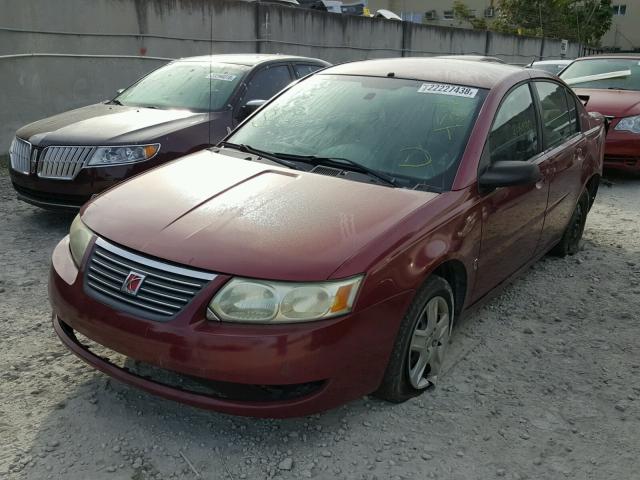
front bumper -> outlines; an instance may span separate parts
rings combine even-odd
[[[65,345],[86,362],[117,379],[163,397],[200,407],[233,414],[263,417],[286,417],[306,415],[334,407],[374,391],[382,379],[400,321],[412,297],[412,292],[404,292],[377,304],[337,319],[290,325],[244,325],[207,321],[205,317],[206,305],[213,294],[229,277],[219,276],[199,292],[185,309],[171,321],[160,322],[138,318],[110,307],[86,295],[83,289],[83,272],[77,270],[70,256],[67,237],[56,248],[53,254],[49,285],[49,293],[53,311],[54,328]],[[105,347],[132,359],[169,371],[201,379],[247,386],[282,386],[316,384],[318,388],[299,397],[276,400],[243,400],[191,392],[139,376],[115,365],[94,354],[76,340],[73,330]]]
[[[24,173],[9,169],[12,182],[18,198],[24,201],[43,208],[59,210],[77,210],[93,196],[115,185],[121,181],[168,161],[165,157],[155,157],[150,160],[132,164],[107,167],[90,167],[81,169],[77,176],[71,180],[61,179],[41,178],[34,172]]]
[[[633,173],[640,173],[640,135],[627,132],[617,131],[611,128],[606,138],[604,164],[604,169]]]

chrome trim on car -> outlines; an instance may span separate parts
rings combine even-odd
[[[210,281],[217,277],[215,274],[187,268],[175,266],[141,256],[116,246],[101,238],[96,239],[96,245],[100,246],[105,249],[122,257],[143,265],[181,275],[200,279]]]
[[[146,257],[114,245],[99,237],[96,241],[85,268],[85,288],[88,294],[102,302],[124,311],[135,309],[137,315],[150,317],[155,320],[164,320],[177,314],[204,288],[207,283],[216,278],[216,274],[173,265]],[[135,293],[123,291],[123,286],[132,272],[145,276]]]
[[[93,154],[96,148],[91,146],[49,146],[44,149],[41,155],[38,164],[37,174],[39,178],[70,180],[74,179],[79,172],[86,164]]]
[[[25,174],[29,174],[30,172],[31,161],[32,145],[31,143],[18,137],[14,137],[9,150],[11,168],[15,171]]]

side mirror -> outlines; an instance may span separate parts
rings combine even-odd
[[[541,173],[538,165],[520,161],[497,161],[489,166],[478,178],[478,183],[480,191],[490,191],[499,187],[503,187],[534,184],[541,179]]]
[[[245,119],[257,110],[268,101],[260,99],[255,99],[247,102],[241,107],[240,120]]]

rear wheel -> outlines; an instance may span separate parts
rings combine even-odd
[[[449,342],[454,309],[452,288],[444,279],[438,276],[432,276],[423,285],[402,321],[385,375],[381,384],[375,395],[387,401],[399,403],[419,394],[435,385],[441,372],[442,364]]]
[[[579,251],[582,237],[590,204],[589,194],[585,191],[580,198],[575,208],[569,223],[566,228],[561,241],[550,251],[554,255],[562,257],[568,255],[573,255]]]

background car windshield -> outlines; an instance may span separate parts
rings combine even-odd
[[[154,107],[164,109],[185,109],[199,111],[220,110],[227,106],[230,95],[249,69],[245,66],[216,63],[179,61],[171,63],[153,72],[120,94],[116,99],[124,105],[146,107]]]
[[[386,78],[320,74],[302,82],[279,97],[256,115],[230,138],[230,142],[248,145],[267,152],[349,159],[372,169],[392,175],[400,186],[411,188],[420,185],[444,190],[450,188],[471,129],[486,92],[480,89],[442,85],[440,92],[432,93],[434,83],[421,81]]]
[[[577,88],[611,89],[640,90],[640,57],[638,60],[626,59],[597,59],[577,61],[570,65],[561,73],[560,77],[571,86]],[[588,76],[599,75],[606,75],[611,74],[613,78],[591,79]]]

